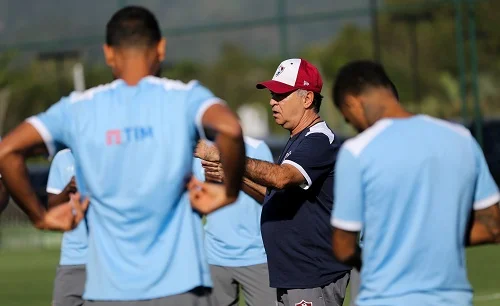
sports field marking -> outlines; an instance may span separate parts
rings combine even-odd
[[[496,300],[500,299],[500,293],[493,293],[495,294],[479,295],[474,298],[475,301],[489,301]]]

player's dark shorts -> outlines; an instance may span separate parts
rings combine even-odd
[[[84,304],[82,297],[85,285],[86,275],[85,265],[60,265],[57,269],[54,284],[53,297],[52,306],[80,306]]]
[[[213,299],[211,289],[212,288],[198,287],[186,293],[167,297],[149,300],[131,301],[85,301],[85,306],[218,306],[211,300]]]

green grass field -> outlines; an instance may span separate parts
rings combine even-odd
[[[58,250],[52,249],[32,249],[34,250],[0,251],[0,306],[50,306],[53,280],[59,255]],[[500,305],[500,247],[494,246],[480,247],[468,250],[468,266],[470,278],[475,292],[475,306],[491,306]]]

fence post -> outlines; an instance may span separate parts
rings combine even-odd
[[[472,82],[473,99],[474,105],[475,123],[476,137],[479,144],[483,146],[482,116],[480,102],[480,97],[478,77],[478,61],[477,48],[476,25],[476,6],[475,8],[476,0],[468,0],[469,31],[469,38],[471,58]]]
[[[381,54],[380,37],[379,33],[378,18],[378,1],[376,0],[370,0],[371,16],[372,37],[373,43],[373,52],[374,60],[379,63],[382,63]]]
[[[279,34],[280,54],[283,60],[288,58],[289,53],[288,52],[288,26],[286,18],[287,18],[286,7],[286,0],[277,0],[277,19],[279,23]]]
[[[456,44],[457,60],[459,71],[459,76],[460,96],[462,108],[462,119],[464,125],[468,124],[468,116],[467,93],[466,73],[465,60],[465,49],[463,29],[462,23],[463,21],[463,11],[462,6],[463,0],[454,0],[455,10],[455,26]]]

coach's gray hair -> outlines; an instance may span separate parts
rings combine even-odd
[[[307,95],[308,91],[307,90],[299,89],[298,88],[297,93],[298,95],[303,98]]]
[[[314,110],[317,112],[315,113],[319,113],[320,108],[323,97],[318,93],[314,93],[314,102],[313,100]],[[303,98],[306,96],[309,91],[301,89],[298,89],[297,92],[298,95]]]

